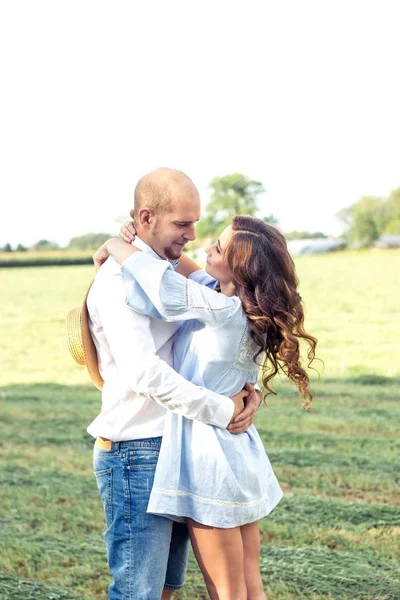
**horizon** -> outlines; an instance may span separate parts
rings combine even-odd
[[[56,239],[54,236],[31,237],[28,242],[18,238],[13,241],[5,236],[3,241],[0,237],[0,247],[4,247],[8,242],[12,247],[14,251],[18,244],[29,248],[41,240],[45,240],[55,243],[62,249],[67,248],[69,243],[73,238],[83,236],[87,234],[105,233],[113,236],[119,233],[123,215],[120,214],[113,219],[109,220],[107,229],[107,222],[104,221],[105,227],[101,229],[84,230],[82,227],[78,229],[79,233],[72,233],[71,235]],[[295,231],[313,233],[321,233],[334,239],[341,237],[345,232],[344,228],[341,226],[336,214],[332,215],[327,220],[324,225],[306,229],[298,227],[294,228],[283,227],[284,222],[291,223],[293,221],[283,219],[283,222],[279,217],[279,213],[271,210],[271,206],[267,205],[264,212],[260,210],[257,216],[261,218],[270,214],[277,218],[278,222],[276,225],[285,235]],[[358,199],[365,196],[388,197],[393,190],[399,188],[400,184],[385,194],[362,194]],[[202,218],[204,215],[204,210],[206,203],[202,201]],[[129,213],[130,207],[126,212],[126,220],[130,220]],[[262,198],[269,194],[266,192],[260,196]],[[47,231],[51,232],[50,224]],[[340,208],[346,208],[345,205]],[[351,202],[348,206],[354,202]]]

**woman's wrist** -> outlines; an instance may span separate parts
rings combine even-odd
[[[140,252],[140,249],[136,248],[130,244],[126,242],[120,238],[110,238],[106,243],[106,248],[108,252],[118,263],[123,264],[124,260],[136,252]]]

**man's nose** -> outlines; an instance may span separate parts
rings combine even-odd
[[[184,236],[188,241],[192,241],[196,239],[195,231],[195,227],[194,224],[191,224],[186,230]]]

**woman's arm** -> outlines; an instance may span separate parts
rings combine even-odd
[[[218,327],[224,324],[238,312],[242,311],[240,301],[235,297],[228,297],[193,280],[189,279],[174,271],[171,265],[168,261],[157,259],[147,253],[143,252],[132,255],[122,263],[121,271],[127,297],[127,304],[136,311],[142,312],[141,307],[146,299],[145,305],[147,312],[149,303],[152,307],[151,317],[155,308],[158,312],[158,316],[167,321],[173,321],[197,319],[212,327]]]
[[[192,273],[196,271],[201,270],[201,267],[192,259],[188,256],[183,253],[179,259],[179,263],[175,271],[183,276],[188,277]]]
[[[112,256],[120,265],[123,261],[136,252],[141,252],[141,250],[125,242],[119,238],[110,238],[97,250],[93,256],[93,259],[95,266],[97,272],[101,266],[109,256]]]
[[[97,270],[110,254],[117,262],[122,263],[122,274],[127,296],[127,304],[136,311],[170,321],[197,319],[212,327],[219,327],[228,321],[238,310],[238,299],[221,294],[201,284],[191,280],[174,271],[171,265],[168,261],[155,258],[118,238],[111,238],[94,254],[93,258]],[[191,269],[191,263],[187,263],[186,269]]]
[[[176,273],[177,272],[186,277],[188,277],[192,273],[198,270],[201,270],[201,267],[193,260],[187,255],[183,254],[179,259],[179,263],[176,269]],[[129,244],[134,243],[136,235],[136,230],[133,221],[127,221],[121,226],[120,233],[120,238]]]

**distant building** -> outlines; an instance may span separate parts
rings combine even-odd
[[[374,246],[378,248],[396,248],[400,247],[400,235],[382,235],[374,242]]]
[[[336,240],[323,238],[316,238],[312,239],[307,239],[291,240],[287,243],[289,251],[294,255],[305,255],[330,252],[346,248],[347,244],[345,240],[337,239]]]

